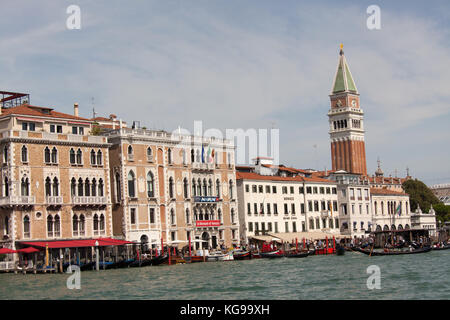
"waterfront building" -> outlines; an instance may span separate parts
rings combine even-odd
[[[411,220],[412,228],[415,229],[425,229],[429,230],[429,235],[432,236],[436,236],[437,227],[436,222],[436,215],[435,211],[432,206],[431,207],[428,213],[422,211],[420,207],[417,208],[416,211],[411,214]]]
[[[310,175],[307,171],[283,166],[273,166],[272,159],[259,157],[255,159],[255,165],[251,167],[237,167],[236,177],[239,208],[240,232],[246,242],[248,238],[271,233],[328,232],[339,234],[339,221],[337,187],[333,181],[315,177],[307,177]]]
[[[440,184],[431,186],[430,189],[435,195],[438,199],[446,205],[450,205],[450,183],[445,183],[447,184]]]
[[[235,147],[232,141],[210,137],[189,136],[141,128],[135,123],[132,128],[120,128],[103,132],[111,145],[110,152],[110,168],[113,209],[114,235],[122,237],[127,240],[147,243],[149,247],[161,247],[161,242],[175,244],[180,247],[187,245],[190,237],[195,248],[215,248],[223,244],[228,247],[239,242],[239,227],[234,158]]]
[[[0,200],[0,235],[4,246],[14,248],[18,242],[40,240],[87,239],[112,236],[112,223],[109,181],[109,162],[108,143],[106,137],[91,135],[92,121],[86,118],[80,117],[78,104],[74,104],[74,114],[65,114],[48,107],[33,106],[29,102],[29,95],[2,91],[0,105],[1,193]]]

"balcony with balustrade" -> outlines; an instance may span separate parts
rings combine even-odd
[[[4,197],[0,197],[0,207],[6,208],[19,207],[30,207],[34,205],[35,205],[35,197],[33,196],[8,196]]]
[[[107,204],[107,197],[105,196],[72,196],[72,204],[75,206],[86,206],[97,207],[106,206]]]

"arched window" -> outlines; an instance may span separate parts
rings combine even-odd
[[[203,212],[201,209],[199,215],[199,220],[204,220],[204,217]]]
[[[51,180],[48,176],[45,181],[45,195],[47,196],[51,196]]]
[[[169,179],[169,196],[170,198],[174,198],[174,184],[173,179],[171,176]]]
[[[172,225],[175,225],[176,224],[175,213],[173,207],[170,211],[170,220]]]
[[[189,194],[188,193],[189,189],[188,182],[187,178],[184,178],[183,182],[184,190],[184,197],[185,199],[189,198]]]
[[[91,164],[94,165],[96,164],[96,154],[94,150],[92,148],[90,155]]]
[[[83,236],[85,233],[85,217],[82,213],[80,216],[79,223],[79,232],[80,236]]]
[[[7,197],[9,196],[9,181],[7,177],[5,177],[4,182],[4,196]]]
[[[223,222],[223,218],[221,209],[218,209],[218,220],[222,223]]]
[[[128,148],[127,152],[128,154],[128,160],[133,160],[133,149],[131,145],[129,145]]]
[[[195,179],[192,179],[192,195],[195,196],[197,195],[196,184]]]
[[[102,213],[100,216],[100,232],[103,233],[104,233],[105,229],[105,217]]]
[[[77,216],[78,215],[74,214],[72,220],[72,228],[73,226],[72,230],[73,236],[78,236],[79,225],[79,221]]]
[[[83,186],[83,182],[82,178],[79,178],[78,183],[78,196],[83,196],[84,190]]]
[[[55,164],[58,162],[57,151],[56,147],[54,147],[52,148],[51,157],[51,162]]]
[[[384,214],[384,203],[382,200],[381,205],[381,210],[383,216]]]
[[[374,204],[375,214],[376,216],[378,214],[378,210],[377,203],[375,200]]]
[[[86,178],[85,181],[85,196],[90,196],[91,187],[90,186],[90,182],[88,178]]]
[[[235,222],[235,213],[233,207],[231,210],[231,223],[234,224]]]
[[[99,228],[99,218],[97,214],[95,214],[93,218],[93,228],[94,234],[98,234]]]
[[[77,164],[82,164],[82,153],[81,149],[78,149],[77,152],[76,156],[76,160]]]
[[[184,148],[181,150],[183,165],[186,165],[187,163],[186,151]]]
[[[70,149],[70,162],[71,164],[75,164],[76,162],[75,152],[74,149]]]
[[[190,213],[188,207],[186,210],[186,224],[190,224]]]
[[[23,146],[21,152],[22,163],[23,162],[25,163],[28,162],[28,156],[27,147],[25,146]]]
[[[97,183],[95,178],[92,179],[91,192],[91,196],[94,196],[94,198],[97,194]]]
[[[30,220],[28,215],[26,215],[23,219],[23,232],[24,238],[30,238]]]
[[[50,214],[47,218],[47,236],[49,237],[53,237],[54,235],[54,223],[53,218]]]
[[[99,180],[98,189],[98,196],[103,197],[104,195],[104,188],[103,179],[100,178]]]
[[[120,202],[121,198],[121,189],[120,174],[118,173],[115,174],[115,178],[116,196],[116,202]]]
[[[135,198],[135,176],[133,171],[129,171],[128,178],[128,193],[129,197]]]
[[[202,180],[198,179],[197,188],[197,195],[200,196],[202,195],[201,190],[201,181]]]
[[[50,163],[51,161],[50,149],[47,146],[44,150],[44,159],[45,163]]]
[[[208,195],[207,192],[207,183],[206,179],[203,179],[203,196],[207,196]]]
[[[77,179],[73,178],[71,180],[71,196],[76,196],[76,180]]]
[[[53,186],[52,190],[53,192],[52,191],[53,196],[59,196],[59,182],[56,176],[53,180]]]
[[[167,152],[168,156],[168,164],[172,164],[172,150],[169,148]]]
[[[195,153],[194,149],[191,149],[191,163],[194,163],[195,161]]]
[[[60,218],[58,214],[56,216],[55,214],[54,223],[54,235],[55,237],[59,237],[60,235]]]
[[[216,181],[216,196],[219,197],[220,197],[220,181],[218,178]]]
[[[6,163],[8,162],[8,146],[7,148],[6,144],[3,150],[3,162]]]
[[[234,198],[233,189],[233,181],[231,180],[229,180],[229,185],[230,195],[230,199],[233,199]]]
[[[195,221],[199,220],[198,213],[197,214],[197,209],[194,209],[194,219]]]
[[[148,147],[147,150],[147,160],[149,161],[153,161],[153,158],[152,151],[151,147]]]
[[[208,184],[208,194],[206,195],[211,196],[212,196],[213,192],[212,194],[212,181],[213,180],[209,179]]]
[[[21,195],[24,196],[29,196],[29,179],[27,177],[23,177],[21,180]]]
[[[147,175],[147,189],[148,197],[154,197],[154,179],[153,175],[151,171],[149,171]]]
[[[102,159],[102,152],[103,151],[99,150],[97,152],[97,165],[101,166],[103,162]]]

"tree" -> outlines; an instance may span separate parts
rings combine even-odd
[[[92,127],[91,134],[92,135],[100,135],[102,131],[102,130],[98,123],[96,122],[94,122]]]
[[[433,205],[433,209],[435,210],[437,218],[441,223],[444,223],[446,221],[450,221],[450,206],[444,205],[443,203],[439,203],[435,205]]]
[[[428,212],[432,206],[436,205],[442,202],[436,197],[433,193],[422,181],[415,179],[416,180],[409,179],[403,183],[403,188],[405,192],[409,194],[410,198],[411,211],[415,211],[419,205],[423,212]]]

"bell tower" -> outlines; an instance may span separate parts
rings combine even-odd
[[[343,45],[341,44],[337,68],[330,96],[331,107],[328,113],[330,130],[332,170],[344,170],[351,173],[358,173],[367,176],[364,134],[364,114],[360,106],[359,94],[352,76],[343,51]]]

